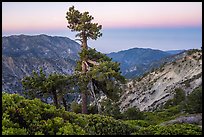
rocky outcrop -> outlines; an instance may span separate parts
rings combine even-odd
[[[181,116],[175,119],[162,123],[160,124],[163,125],[167,125],[180,123],[184,123],[193,124],[202,125],[202,113],[198,113],[200,114],[193,114],[186,116]]]
[[[187,51],[178,56],[180,56],[176,61],[164,64],[164,65],[157,69],[153,71],[148,73],[137,79],[133,80],[131,80],[125,85],[124,90],[125,91],[120,99],[120,105],[121,111],[123,111],[128,108],[133,107],[137,107],[142,111],[152,111],[163,105],[168,100],[172,98],[173,98],[173,91],[177,88],[181,88],[185,91],[186,95],[191,93],[194,89],[202,84],[202,52],[197,50],[195,52],[191,52]],[[191,53],[193,54],[188,54]]]

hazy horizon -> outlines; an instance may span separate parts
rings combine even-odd
[[[71,38],[69,39],[75,40],[76,32],[72,32],[67,28],[66,13],[69,7],[73,5],[81,12],[87,11],[94,17],[94,21],[102,25],[102,30],[103,36],[95,40],[88,40],[88,45],[103,53],[117,52],[119,51],[137,47],[140,48],[147,48],[163,50],[163,51],[170,50],[176,50],[197,48],[201,48],[202,44],[202,2],[121,2],[87,2],[37,2],[2,2],[2,36],[17,35],[21,34],[28,35],[34,35],[45,34],[51,36],[61,36]]]
[[[106,29],[102,30],[103,35],[99,38],[96,40],[88,40],[88,46],[97,50],[103,53],[117,52],[123,50],[127,50],[133,48],[145,48],[158,49],[163,51],[172,50],[181,50],[186,49],[184,50],[196,48],[200,49],[202,45],[201,43],[202,41],[202,29],[198,28],[191,28],[185,29],[187,28],[183,29],[131,29],[131,31],[128,29]],[[54,33],[23,33],[9,34],[5,34],[2,36],[19,35],[37,35],[44,34],[50,36],[56,36],[67,37],[75,41],[75,34],[77,33],[70,32],[72,33],[64,32],[56,32]],[[109,47],[107,48],[103,48],[107,46],[103,46],[105,45],[109,45]],[[76,42],[80,44],[78,40]]]

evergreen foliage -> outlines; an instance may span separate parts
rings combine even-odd
[[[202,86],[198,86],[200,87],[195,88],[190,94],[186,96],[184,91],[180,88],[175,89],[175,94],[173,99],[170,99],[165,103],[164,108],[167,109],[171,109],[176,107],[177,109],[176,111],[180,112],[184,111],[184,112],[193,114],[194,113],[202,113]]]
[[[108,99],[104,99],[101,104],[102,110],[102,115],[109,116],[111,116],[115,118],[116,119],[122,119],[123,117],[122,113],[120,111],[119,104],[115,102],[110,99],[106,98]]]
[[[2,100],[2,108],[3,112],[2,119],[2,130],[3,128],[2,134],[5,135],[64,135],[86,135],[84,134],[93,135],[120,135],[131,134],[135,129],[131,127],[127,124],[120,120],[116,120],[111,117],[94,114],[84,115],[86,114],[78,114],[71,112],[66,112],[63,108],[59,109],[52,105],[42,103],[39,99],[29,100],[17,94],[13,94],[3,93]]]
[[[185,107],[185,111],[189,113],[202,113],[202,86],[201,86],[197,88],[192,91],[192,93],[187,96],[187,100],[186,103],[184,107]]]
[[[147,127],[142,127],[144,128],[138,129],[140,130],[136,132],[131,135],[202,135],[202,129],[199,127],[195,125],[189,124],[175,124],[173,125],[164,126],[156,125],[151,125]]]
[[[143,114],[138,108],[132,107],[133,108],[128,108],[123,114],[124,119],[129,120],[139,120],[144,119],[144,115]]]
[[[176,88],[174,91],[174,95],[173,99],[170,99],[165,103],[164,108],[167,108],[178,105],[185,101],[185,96],[186,96],[184,91],[182,91],[184,90],[180,88]]]
[[[116,99],[118,99],[119,94],[121,91],[120,83],[125,83],[125,78],[121,75],[120,68],[120,64],[116,62],[113,62],[110,58],[103,54],[95,50],[90,48],[91,49],[86,50],[86,54],[90,60],[94,61],[98,63],[98,65],[89,64],[89,69],[86,75],[82,75],[80,74],[82,81],[87,82],[88,85],[88,82],[92,81],[93,83],[94,90],[96,94],[100,92],[101,91],[106,95],[113,100]],[[79,72],[81,71],[81,62],[83,61],[78,61],[76,68],[76,71]],[[81,55],[79,56],[84,56],[84,50],[83,50],[79,53]]]
[[[65,108],[66,110],[67,108],[66,100],[65,96],[68,92],[72,92],[72,88],[74,83],[75,78],[73,76],[69,76],[60,74],[52,73],[54,74],[49,74],[49,76],[46,76],[46,75],[41,68],[39,74],[35,71],[34,70],[31,76],[27,76],[22,79],[22,84],[25,91],[24,92],[25,96],[32,99],[37,98],[47,98],[48,96],[52,96],[54,103],[56,107],[60,107],[59,104],[60,102],[58,101],[62,101]]]
[[[88,91],[91,91],[91,94],[93,94],[95,102],[98,107],[98,112],[101,113],[98,102],[97,101],[96,94],[100,92],[101,91],[108,97],[112,99],[116,99],[118,98],[119,86],[119,81],[124,80],[119,71],[120,70],[119,65],[119,63],[112,62],[110,58],[109,58],[105,55],[99,52],[98,51],[97,53],[95,49],[88,49],[87,40],[91,39],[95,40],[103,35],[100,31],[102,29],[102,25],[100,25],[97,23],[92,23],[93,17],[88,13],[90,12],[85,12],[81,13],[72,6],[66,14],[66,18],[68,22],[68,26],[67,27],[72,30],[70,31],[74,31],[78,32],[75,37],[79,37],[81,44],[82,49],[80,54],[79,52],[80,58],[80,59],[77,64],[76,69],[76,75],[78,75],[78,84],[81,92],[82,98],[82,113],[87,113],[87,105],[88,107],[87,101]],[[90,88],[88,88],[88,85],[90,85]]]
[[[72,30],[70,31],[76,31],[80,33],[76,34],[76,37],[78,37],[82,39],[85,37],[96,40],[97,38],[102,36],[102,32],[101,34],[100,31],[102,27],[101,25],[98,25],[98,23],[94,23],[90,22],[95,18],[90,15],[89,16],[89,12],[85,12],[81,13],[77,10],[74,9],[74,6],[70,7],[68,12],[66,14],[66,18],[68,22],[68,26],[67,27]]]
[[[2,100],[2,112],[3,110],[2,119],[2,134],[5,135],[129,135],[133,134],[138,135],[202,135],[202,129],[196,125],[188,124],[176,124],[165,126],[161,126],[157,124],[153,125],[147,120],[117,120],[109,116],[105,116],[97,114],[77,114],[73,112],[68,112],[64,110],[64,108],[57,109],[55,106],[44,103],[40,101],[40,99],[29,100],[17,94],[13,94],[3,93]],[[155,116],[157,116],[157,120],[161,119],[161,115],[158,116],[159,112],[155,112]]]
[[[71,104],[71,111],[77,113],[81,113],[81,104],[76,103],[78,102],[73,101]]]

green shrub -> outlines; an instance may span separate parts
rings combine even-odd
[[[180,88],[176,88],[174,91],[174,95],[173,99],[169,99],[164,105],[164,108],[167,108],[178,105],[185,100],[185,91],[184,93],[183,89]]]
[[[199,87],[193,90],[191,94],[187,96],[187,100],[185,106],[185,111],[189,113],[202,113],[202,86]]]
[[[81,105],[81,104],[76,103],[78,102],[73,101],[71,104],[71,111],[77,113],[81,113],[82,110]]]
[[[2,133],[5,134],[17,135],[21,134],[34,135],[46,135],[67,134],[85,134],[85,132],[77,123],[79,119],[75,113],[67,112],[63,109],[56,109],[56,107],[52,105],[50,105],[43,103],[38,99],[30,100],[24,98],[16,94],[8,94],[4,93],[2,99],[3,117],[2,124],[4,128]],[[82,119],[79,124],[83,124]],[[67,128],[68,126],[73,127],[71,128]],[[73,123],[68,123],[71,122]]]
[[[130,120],[139,120],[140,118],[140,120],[144,119],[143,111],[142,113],[138,108],[132,107],[134,108],[129,108],[125,111],[124,111],[122,115],[123,115],[123,119]]]
[[[151,124],[147,121],[143,120],[125,120],[124,122],[132,126],[133,127],[137,126],[140,127],[147,127]]]
[[[175,116],[173,115],[177,114],[181,112],[181,109],[179,105],[175,106],[169,108],[165,110],[168,114],[168,116]]]
[[[137,130],[136,129],[127,124],[120,120],[116,120],[112,117],[99,115],[97,114],[93,114],[95,115],[89,114],[91,115],[87,115],[88,123],[86,126],[86,130],[89,134],[94,135],[130,135],[133,131]]]
[[[58,109],[57,110],[55,106],[43,103],[39,99],[29,100],[15,94],[11,94],[3,93],[2,100],[2,108],[3,112],[2,119],[2,134],[7,135],[25,135],[23,134],[30,135],[82,135],[86,134],[91,135],[116,135],[120,134],[123,135],[130,134],[137,130],[134,128],[120,120],[117,120],[111,117],[95,114],[85,115],[87,114],[77,114],[73,112],[68,112],[63,109],[65,108]]]
[[[135,135],[202,135],[202,129],[196,125],[188,124],[175,124],[173,125],[164,126],[156,125],[152,125],[148,127],[146,127],[139,129],[140,130],[132,134]]]
[[[180,102],[184,101],[185,97],[185,91],[184,93],[183,89],[179,88],[176,88],[174,92],[175,94],[174,95],[174,99],[173,104],[174,106],[179,104]]]
[[[201,134],[200,128],[194,125],[186,124],[167,125],[166,127],[155,125],[160,123],[173,118],[178,112],[178,106],[172,107],[164,111],[158,112],[141,112],[136,109],[137,118],[139,117],[138,112],[142,114],[142,118],[146,120],[117,120],[110,116],[106,116],[97,114],[88,114],[90,115],[82,114],[77,114],[73,112],[68,112],[63,109],[65,108],[58,109],[57,110],[55,106],[43,103],[39,99],[29,100],[22,97],[16,94],[11,94],[3,93],[2,100],[2,111],[3,109],[2,118],[2,134],[5,135],[88,135],[129,135],[133,133],[142,135],[155,134],[163,134],[194,135]],[[136,112],[131,109],[130,108],[131,112]],[[131,114],[129,118],[134,114],[130,113]]]
[[[48,119],[44,125],[43,127],[45,130],[43,131],[48,131],[48,134],[51,135],[84,135],[85,133],[85,131],[79,126],[75,124],[72,124],[67,121],[65,122],[63,118],[57,117],[56,117],[52,119]],[[46,132],[45,134],[47,134]]]
[[[26,130],[27,129],[21,128],[15,128],[9,127],[11,128],[5,128],[3,125],[2,130],[2,135],[27,135],[28,134]]]
[[[145,120],[146,121],[147,121],[152,125],[160,124],[161,123],[166,121],[171,120],[178,116],[179,114],[180,116],[181,109],[180,107],[182,106],[176,105],[178,106],[174,106],[167,108],[169,109],[164,109],[152,112],[144,112]]]
[[[122,115],[120,111],[119,105],[111,100],[112,99],[104,99],[101,103],[101,105],[102,115],[114,117],[116,119],[121,119],[122,117]]]
[[[85,135],[86,133],[80,126],[73,124],[71,124],[68,122],[64,124],[65,125],[60,128],[59,129],[57,133],[55,134],[60,135]]]
[[[24,135],[28,134],[27,130],[24,128],[20,128],[19,124],[17,123],[12,122],[9,117],[9,114],[5,113],[3,113],[2,120],[2,135],[14,135],[12,134]]]
[[[97,114],[98,112],[97,106],[95,105],[89,105],[87,109],[88,109],[88,114]]]

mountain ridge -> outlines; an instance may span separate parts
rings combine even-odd
[[[78,52],[80,51],[80,45],[76,42],[66,37],[49,36],[42,34],[40,35],[36,35],[32,36],[28,35],[14,35],[10,36],[2,37],[2,75],[3,73],[2,80],[2,87],[3,91],[11,92],[19,92],[23,89],[20,80],[25,76],[31,74],[33,70],[37,71],[41,67],[44,69],[46,74],[55,72],[65,74],[72,74],[75,68],[76,62],[79,58]]]
[[[112,61],[116,61],[120,63],[121,64],[121,68],[122,74],[123,75],[127,78],[133,78],[139,76],[140,76],[146,72],[151,70],[150,65],[151,64],[160,60],[163,58],[167,57],[172,56],[172,54],[164,52],[164,51],[156,49],[144,48],[131,48],[133,49],[124,50],[119,52],[107,54],[107,56],[108,56],[114,60]]]
[[[120,99],[120,107],[123,111],[128,108],[131,107],[137,107],[142,111],[152,111],[160,107],[164,104],[165,104],[167,100],[173,98],[173,92],[176,88],[180,88],[184,90],[185,94],[190,94],[193,90],[194,89],[199,86],[202,85],[202,52],[198,50],[190,50],[185,52],[180,55],[176,55],[180,57],[175,60],[171,62],[163,64],[161,67],[154,70],[141,77],[134,80],[130,80],[126,85],[124,89],[124,93]]]

